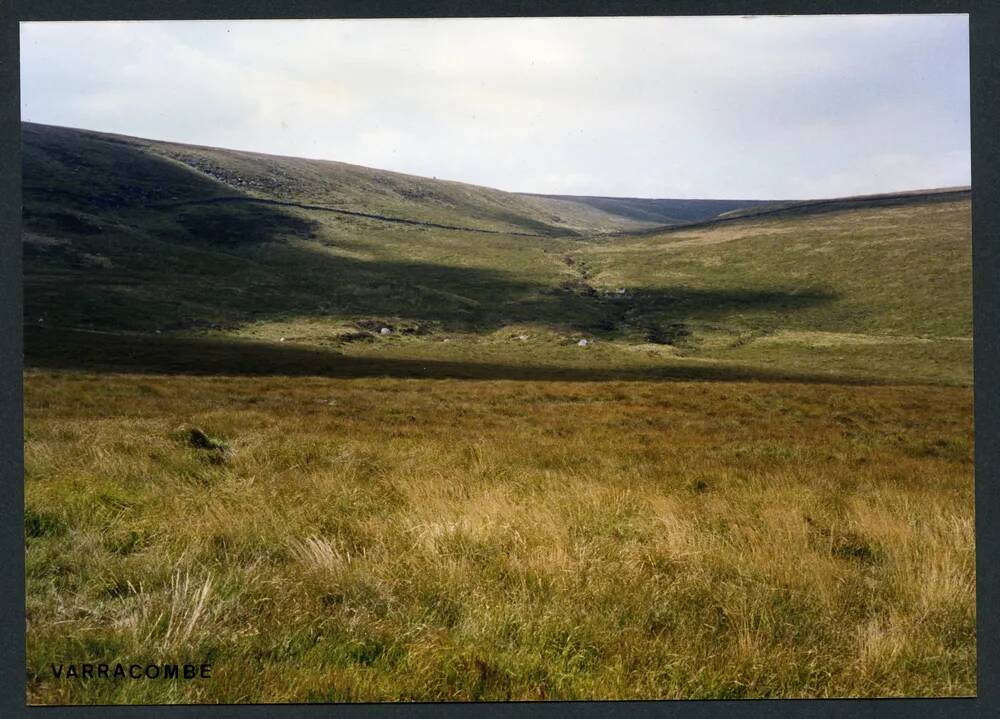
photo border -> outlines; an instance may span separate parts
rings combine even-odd
[[[229,718],[344,716],[453,717],[472,715],[491,717],[734,717],[780,716],[816,719],[828,717],[1000,717],[1000,621],[992,608],[1000,604],[1000,492],[996,467],[1000,466],[1000,278],[1000,124],[1000,6],[995,0],[846,0],[742,0],[598,0],[480,1],[462,3],[451,0],[348,0],[337,2],[318,0],[176,0],[88,0],[4,0],[0,8],[0,87],[4,98],[0,108],[0,318],[0,483],[0,576],[0,654],[0,717],[197,717],[208,715]],[[151,20],[570,16],[855,14],[860,13],[969,13],[970,21],[975,433],[978,697],[969,698],[915,699],[796,699],[417,703],[407,704],[98,705],[30,707],[26,705],[24,543],[22,309],[19,52],[19,21],[65,20]]]

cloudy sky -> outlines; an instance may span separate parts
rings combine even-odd
[[[649,197],[794,199],[968,184],[970,180],[968,22],[963,15],[883,16],[305,21],[25,23],[21,31],[22,120],[200,144],[341,161],[519,191]]]

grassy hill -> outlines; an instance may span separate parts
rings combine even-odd
[[[128,208],[140,204],[171,205],[222,197],[256,198],[324,206],[353,212],[486,230],[552,235],[621,230],[656,224],[601,210],[584,203],[519,195],[467,184],[406,175],[336,162],[277,156],[163,142],[90,131],[25,123],[23,127],[25,193],[30,196],[47,197],[110,209]]]
[[[832,377],[969,383],[971,376],[971,248],[968,192],[940,191],[743,209],[701,224],[622,231],[628,210],[587,206],[588,197],[552,215],[560,202],[332,163],[178,145],[62,128],[24,125],[24,258],[29,361],[37,348],[55,346],[51,327],[137,333],[164,340],[167,334],[304,345],[349,357],[586,368],[661,376],[689,364]]]

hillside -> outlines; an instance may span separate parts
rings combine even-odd
[[[618,216],[632,219],[638,222],[654,223],[658,225],[677,225],[710,220],[731,213],[758,208],[768,208],[784,204],[776,201],[752,200],[674,199],[663,199],[525,194],[524,197],[535,197],[581,204]]]
[[[524,196],[467,184],[418,177],[336,162],[277,156],[163,142],[90,131],[25,123],[23,127],[25,195],[94,204],[110,209],[143,203],[168,205],[224,197],[254,198],[312,205],[383,217],[485,230],[560,235],[632,229],[657,224],[571,200]]]
[[[176,364],[179,340],[193,357],[237,348],[243,372],[303,363],[315,373],[436,372],[451,376],[543,376],[556,370],[577,376],[730,376],[967,383],[971,380],[971,248],[968,192],[959,190],[732,209],[710,221],[670,228],[640,222],[627,207],[520,195],[334,163],[178,145],[62,128],[24,125],[24,223],[25,303],[28,363],[71,364],[75,355],[101,365],[135,361],[157,366],[156,349]],[[198,362],[179,362],[191,372]]]
[[[929,203],[971,199],[971,187],[950,187],[859,196],[784,202],[780,201],[756,203],[743,202],[740,207],[722,211],[712,217],[694,218],[682,224],[688,228],[699,226],[709,226],[763,217],[790,217],[798,215],[811,215],[853,209],[863,209],[911,204],[922,205]],[[631,234],[657,234],[664,227],[654,227],[641,230],[633,230]]]

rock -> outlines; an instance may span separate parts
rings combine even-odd
[[[582,339],[577,342],[577,345],[581,347],[585,347],[589,345],[590,344],[588,340],[586,339]]]
[[[527,335],[522,334],[517,336],[517,339],[521,341],[525,341],[529,339],[529,336]]]
[[[385,336],[389,335],[393,332],[390,328],[386,327],[382,327],[379,331],[379,335]]]
[[[199,449],[225,451],[227,447],[225,443],[210,437],[200,428],[194,427],[189,430],[188,435],[188,443],[193,447]]]
[[[286,338],[285,337],[281,337],[280,339],[279,337],[279,342],[285,342],[286,340]]]

